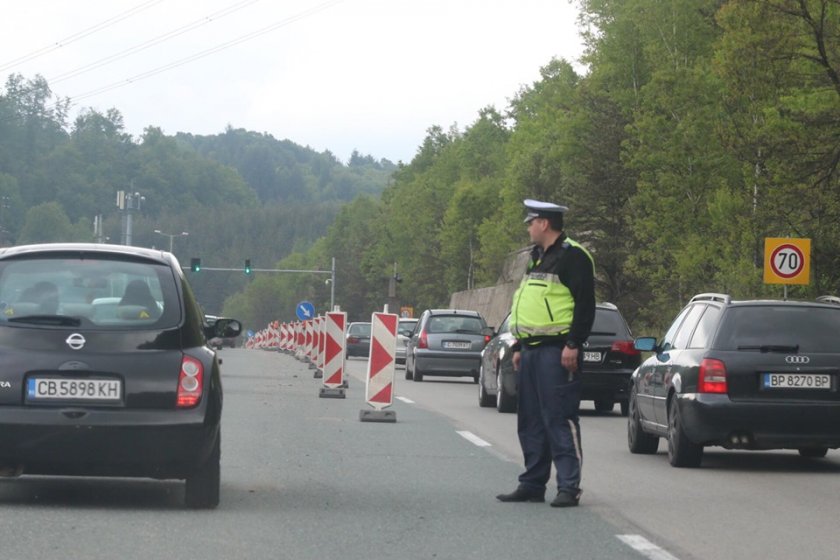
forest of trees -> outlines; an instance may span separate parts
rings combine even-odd
[[[548,61],[539,80],[515,93],[506,109],[484,108],[465,130],[432,126],[412,162],[398,169],[381,198],[363,198],[343,207],[327,235],[308,251],[290,256],[285,264],[325,268],[333,255],[337,260],[337,301],[358,320],[386,302],[388,280],[395,262],[401,275],[398,299],[417,308],[447,305],[451,292],[495,283],[507,253],[527,244],[521,200],[530,197],[569,205],[566,223],[571,236],[593,249],[598,277],[598,298],[618,303],[637,331],[664,327],[693,294],[708,291],[727,292],[738,298],[781,297],[782,287],[762,284],[764,237],[802,237],[812,239],[811,285],[791,288],[790,297],[807,298],[840,290],[840,2],[836,0],[579,0],[586,43],[583,73],[565,60]],[[315,298],[322,310],[328,301],[328,287],[292,278],[259,278],[225,308],[248,317],[292,319],[293,301],[304,295]],[[273,315],[255,315],[258,301],[282,301]]]
[[[578,0],[586,48],[579,67],[564,60],[547,60],[538,80],[511,94],[510,106],[477,108],[477,119],[464,129],[431,125],[411,162],[397,166],[355,153],[348,165],[264,135],[234,129],[210,138],[181,134],[168,138],[152,126],[137,141],[124,135],[119,112],[87,113],[66,128],[66,103],[49,101],[47,84],[11,77],[0,100],[0,222],[4,243],[90,237],[90,216],[104,211],[114,223],[113,196],[117,186],[142,185],[149,205],[138,221],[137,245],[163,244],[151,231],[189,229],[187,256],[201,254],[206,267],[251,256],[255,268],[327,269],[336,258],[336,302],[358,321],[383,305],[395,263],[403,280],[398,289],[400,302],[417,307],[447,306],[451,292],[495,284],[506,255],[528,243],[521,200],[528,197],[568,204],[567,225],[570,235],[590,247],[595,257],[599,299],[617,303],[636,331],[663,327],[695,292],[722,291],[740,298],[781,296],[781,287],[762,284],[764,237],[803,237],[812,239],[811,284],[790,289],[791,298],[807,298],[840,291],[840,0]],[[320,274],[256,275],[250,279],[193,274],[200,295],[224,293],[212,284],[236,283],[222,310],[258,330],[272,319],[292,320],[296,302],[310,298],[320,312],[328,306],[331,288]]]

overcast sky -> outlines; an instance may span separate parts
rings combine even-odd
[[[216,134],[231,126],[270,134],[320,151],[329,150],[345,163],[354,149],[378,158],[410,162],[431,125],[466,127],[474,121],[480,109],[491,104],[501,111],[520,88],[539,79],[539,69],[555,57],[575,62],[582,53],[575,6],[565,0],[5,0],[0,21],[0,74],[3,84],[10,73],[22,73],[27,79],[41,73],[48,81],[54,93],[73,100],[72,117],[84,106],[103,111],[113,107],[122,112],[128,132],[136,137],[150,124],[173,133]]]

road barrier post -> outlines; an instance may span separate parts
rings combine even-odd
[[[319,391],[319,398],[346,398],[345,392],[343,388],[345,363],[345,343],[346,313],[340,312],[329,312],[325,315],[323,366],[323,385]]]
[[[392,410],[383,410],[392,405],[395,365],[395,356],[398,315],[394,314],[374,312],[372,316],[371,323],[371,339],[365,390],[366,401],[374,410],[361,409],[360,414],[360,421],[367,422],[385,422],[392,423],[396,422],[396,413]]]
[[[312,319],[313,335],[313,345],[310,355],[311,365],[315,370],[313,378],[320,379],[323,375],[320,365],[320,356],[322,332],[322,316],[317,316]]]

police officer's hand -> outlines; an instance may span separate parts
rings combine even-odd
[[[561,358],[561,362],[564,368],[568,371],[572,373],[576,373],[578,366],[578,354],[579,350],[576,348],[572,349],[564,346]]]
[[[521,356],[521,352],[517,351],[515,351],[512,355],[512,362],[513,368],[515,371],[519,371],[520,367]]]

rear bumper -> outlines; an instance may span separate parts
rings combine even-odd
[[[631,384],[632,371],[628,370],[609,370],[587,371],[585,364],[581,376],[581,400],[607,399],[611,399],[615,401],[624,401],[628,400]]]
[[[694,442],[708,445],[752,449],[769,449],[813,447],[840,448],[840,403],[800,402],[759,402],[731,401],[727,395],[701,394],[681,394],[677,400],[686,435]]]
[[[159,478],[184,478],[207,461],[220,428],[218,423],[205,423],[202,411],[140,411],[55,408],[1,407],[0,412],[0,463],[23,465],[24,473],[36,474],[100,476],[133,476]]]
[[[360,356],[367,357],[369,354],[369,344],[346,344],[346,356]]]
[[[481,359],[480,353],[439,352],[431,351],[421,351],[417,350],[415,356],[415,369],[427,375],[448,376],[477,376],[479,371]]]

